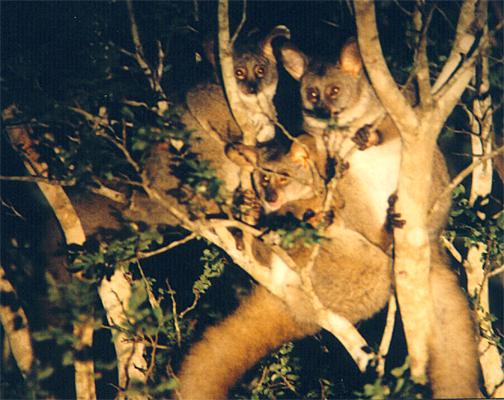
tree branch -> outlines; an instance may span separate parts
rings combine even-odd
[[[477,5],[479,9],[469,8],[467,14],[459,16],[459,24],[465,25],[467,23],[466,19],[470,17],[471,25],[471,30],[466,32],[461,39],[463,43],[472,43],[465,53],[461,53],[460,63],[457,64],[443,85],[434,95],[438,115],[445,121],[459,101],[460,97],[469,83],[473,75],[473,67],[477,59],[483,51],[487,48],[489,41],[488,27],[486,25],[486,20],[487,16],[486,9],[487,5],[486,1],[482,0]],[[476,34],[479,32],[483,33],[475,49]],[[463,7],[471,1],[467,0]]]
[[[442,125],[425,120],[423,113],[415,113],[398,89],[388,70],[380,47],[376,21],[374,3],[370,1],[354,1],[360,51],[372,83],[382,103],[400,131],[402,142],[400,170],[397,194],[399,198],[395,208],[407,222],[403,229],[394,230],[394,273],[396,288],[409,354],[411,358],[411,370],[414,381],[425,383],[428,355],[428,339],[431,333],[432,319],[434,314],[429,282],[430,260],[430,245],[426,227],[427,204],[431,181],[433,152],[435,147],[435,139]]]
[[[67,244],[75,243],[82,245],[87,239],[79,217],[68,197],[61,186],[52,185],[42,182],[37,182],[39,187],[53,210],[63,232]],[[108,317],[120,321],[124,316],[124,309],[119,310],[110,299],[112,292],[122,292],[125,299],[131,291],[129,283],[124,279],[122,271],[116,270],[110,281],[103,279],[98,291]],[[146,378],[140,377],[134,365],[142,365],[143,360],[143,344],[134,345],[121,339],[114,342],[119,362],[120,384],[126,381],[120,372],[124,372],[141,380]],[[94,370],[93,359],[89,360],[75,360],[75,366],[76,376],[75,380],[77,399],[96,399],[96,391],[94,381]],[[74,333],[79,339],[75,345],[77,351],[92,347],[94,324],[93,318],[83,315],[81,320],[74,324]],[[7,130],[10,139],[14,146],[23,148],[31,146],[30,129],[26,126],[11,125]],[[28,153],[31,163],[25,163],[25,166],[31,174],[37,170],[48,170],[44,166],[38,163],[36,151],[32,149]],[[125,353],[130,354],[132,362],[124,365],[124,358],[118,357]],[[2,117],[7,120],[11,117],[13,110],[7,109]]]
[[[146,376],[144,372],[147,370],[147,363],[143,355],[145,345],[141,342],[131,341],[129,335],[120,330],[113,334],[113,341],[118,362],[118,384],[121,389],[126,390],[131,381],[146,382]],[[128,322],[126,313],[129,301],[132,295],[131,284],[123,268],[116,268],[114,274],[108,279],[103,279],[98,289],[99,295],[106,313],[107,319],[110,325],[116,325],[120,327],[127,326]],[[121,398],[126,398],[122,390],[118,395]]]
[[[435,94],[446,84],[456,69],[464,59],[464,57],[469,51],[474,43],[475,37],[471,30],[474,18],[474,13],[477,1],[478,0],[465,0],[461,8],[457,25],[455,39],[449,56],[441,72],[432,88],[432,92]]]
[[[66,194],[63,190],[61,186],[51,185],[44,182],[36,182],[39,188],[52,208],[64,234],[66,243],[72,243],[83,244],[85,241],[85,235],[79,218]],[[94,366],[92,360],[76,360],[74,364],[76,377],[75,376],[76,394],[79,400],[87,400],[96,399],[96,391],[94,383]],[[88,316],[83,315],[81,320],[74,323],[74,333],[78,339],[74,346],[77,351],[87,347],[92,347],[93,318]],[[11,125],[7,127],[7,133],[11,142],[15,148],[19,147],[23,149],[31,148],[30,129],[28,126],[20,125]],[[39,171],[45,171],[47,175],[47,168],[38,162],[38,154],[32,149],[28,152],[24,151],[30,161],[24,163],[29,173],[35,174]],[[15,111],[12,107],[3,111],[3,118],[7,120],[11,119]]]
[[[243,143],[247,145],[255,146],[256,142],[256,129],[250,121],[247,115],[246,109],[238,95],[238,86],[234,76],[233,51],[230,39],[229,29],[228,0],[219,0],[218,11],[219,35],[218,33],[219,55],[224,88],[231,112],[237,124],[243,133]]]
[[[369,0],[363,0],[361,1],[354,1],[358,34],[359,49],[368,73],[372,84],[381,102],[386,110],[398,127],[402,134],[414,131],[414,127],[418,124],[417,117],[415,113],[397,86],[389,71],[381,49],[377,27],[374,2]]]
[[[141,42],[137,24],[132,4],[132,0],[126,0],[132,38],[135,48],[134,58],[146,77],[152,90],[159,96],[158,106],[160,110],[166,110],[168,106],[167,97],[161,85],[162,72],[164,68],[163,62],[164,60],[164,53],[160,44],[158,44],[158,66],[156,70],[152,69],[145,58],[143,47]]]
[[[242,29],[246,22],[246,17],[247,15],[246,10],[247,4],[247,0],[243,0],[243,4],[242,15],[240,22],[230,41],[230,45],[232,49]]]
[[[486,333],[481,336],[479,344],[480,362],[487,392],[499,397],[504,397],[504,388],[501,384],[504,380],[504,373],[501,367],[501,359],[497,348],[491,338],[495,335],[492,326],[486,315],[490,312],[488,278],[488,268],[485,264],[483,254],[489,251],[486,243],[480,242],[476,245],[469,248],[466,261],[464,265],[466,269],[468,291],[470,295],[477,296],[479,307],[475,307],[479,320],[480,330]],[[479,85],[477,92],[479,96],[475,96],[469,118],[471,129],[475,134],[471,135],[472,155],[487,155],[492,154],[492,113],[488,112],[492,107],[492,96],[483,96],[490,90],[488,57],[482,56],[481,76],[478,76],[478,70],[474,67],[474,83]],[[473,168],[469,204],[473,206],[477,198],[489,195],[492,191],[492,158],[482,161],[482,156]],[[497,150],[504,151],[504,146]],[[488,37],[488,31],[484,34]]]
[[[386,324],[378,352],[378,359],[377,372],[379,376],[384,376],[385,370],[385,359],[388,353],[392,339],[394,329],[397,306],[395,295],[391,294],[388,304],[388,308],[386,320]]]
[[[422,7],[420,0],[417,0],[416,8],[414,13],[413,20],[417,33],[419,36],[417,52],[414,64],[416,69],[416,76],[418,84],[420,101],[421,107],[424,109],[430,109],[432,106],[432,100],[430,79],[429,64],[427,54],[427,33],[433,13],[433,7],[424,21],[422,17],[421,7]]]
[[[470,165],[460,172],[458,174],[444,190],[438,198],[432,207],[429,211],[429,214],[433,214],[437,212],[440,206],[440,201],[451,192],[470,174],[479,166],[484,163],[488,160],[493,158],[501,154],[504,154],[504,146],[502,146],[495,150],[490,153],[480,157],[473,161]]]
[[[6,278],[4,269],[0,265],[0,292],[2,300],[0,307],[0,321],[17,365],[22,374],[25,378],[30,373],[34,359],[34,354],[31,340],[31,336],[26,315],[18,300],[17,295],[14,288]]]

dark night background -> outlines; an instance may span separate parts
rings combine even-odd
[[[144,94],[147,84],[116,68],[125,58],[115,50],[120,47],[133,51],[125,2],[119,1],[1,1],[1,109],[14,102],[21,104],[28,119],[35,118],[53,123],[63,105],[80,104],[93,107],[92,96],[111,103],[132,93]],[[153,58],[156,38],[162,41],[170,68],[163,83],[172,100],[181,101],[186,90],[197,82],[210,76],[210,66],[204,61],[196,63],[195,52],[201,53],[201,40],[204,35],[215,30],[217,2],[213,1],[199,1],[199,20],[195,20],[193,1],[137,1],[134,6],[141,37],[148,57]],[[275,25],[284,24],[291,30],[293,42],[309,55],[325,58],[334,58],[343,42],[356,33],[349,1],[248,1],[245,32],[256,29],[266,33]],[[336,340],[323,332],[315,338],[305,339],[294,353],[303,359],[302,383],[308,387],[317,386],[316,377],[325,376],[335,382],[335,392],[343,398],[351,396],[369,377],[360,375],[352,361]],[[378,5],[381,43],[396,78],[401,84],[408,76],[407,68],[411,63],[410,19],[404,12],[413,9],[414,2],[380,1]],[[10,201],[25,216],[22,222],[2,206],[2,237],[4,248],[11,237],[25,237],[25,243],[35,242],[42,233],[41,227],[50,214],[38,193],[26,184],[2,182],[2,197]],[[180,297],[180,309],[191,303],[191,284],[200,271],[197,266],[205,244],[195,242],[145,263],[145,271],[162,284],[167,276]],[[222,278],[216,282],[205,298],[200,315],[200,327],[215,321],[238,304],[236,298],[242,291],[238,287],[250,285],[249,278],[238,268],[230,266]],[[434,13],[428,53],[432,59],[449,52],[460,2],[439,2],[442,12]],[[292,133],[299,129],[299,111],[296,84],[281,67],[279,90],[275,100],[281,120]],[[451,154],[450,167],[452,173],[469,163],[467,142],[446,134],[440,142]],[[2,136],[2,175],[20,175],[21,164],[8,148]],[[383,313],[372,321],[360,324],[360,330],[371,343],[379,342],[384,322]],[[242,2],[234,1],[230,5],[232,26],[236,26],[241,18]],[[27,294],[43,291],[32,276],[30,282],[21,285],[20,292]],[[489,5],[490,24],[501,18],[502,2]],[[96,353],[101,356],[114,357],[105,334]],[[105,398],[114,396],[115,390],[104,380],[98,383],[99,393]],[[35,245],[27,253],[33,264],[39,263],[40,252]],[[392,357],[389,368],[402,364],[404,352],[400,350]],[[450,122],[456,127],[462,125],[462,113],[455,113]],[[396,328],[395,346],[400,349],[403,339]],[[72,396],[72,385],[63,391],[64,396]],[[502,54],[502,41],[496,44],[498,54]],[[15,375],[1,377],[3,384]],[[499,86],[492,94],[500,98]],[[502,304],[502,298],[496,297],[496,305]],[[174,354],[175,364],[180,354]],[[5,249],[2,257],[9,258]]]

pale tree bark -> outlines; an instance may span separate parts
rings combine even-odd
[[[0,320],[11,351],[19,369],[25,378],[30,373],[34,358],[34,354],[31,340],[31,336],[26,315],[23,309],[19,303],[15,289],[7,279],[3,267],[0,266],[0,296],[3,300],[0,305]]]
[[[126,390],[131,382],[146,382],[146,377],[147,363],[144,357],[145,345],[141,342],[136,342],[130,339],[128,334],[121,331],[113,329],[112,333],[114,346],[118,363],[118,383],[120,388]],[[127,315],[128,305],[132,294],[130,281],[122,268],[117,268],[108,281],[105,277],[98,288],[98,292],[105,310],[108,322],[113,327],[126,328],[129,324]],[[126,398],[123,392],[118,392],[118,398]]]
[[[395,231],[395,259],[394,264],[396,287],[411,363],[412,376],[423,383],[428,359],[428,339],[433,311],[429,283],[430,249],[426,225],[427,195],[430,183],[428,178],[431,174],[431,163],[435,142],[424,134],[420,120],[399,91],[389,71],[382,53],[377,29],[374,3],[369,1],[355,1],[355,7],[359,46],[362,57],[374,88],[380,100],[400,130],[403,144],[402,149],[398,193],[397,210],[407,222],[403,229]],[[420,172],[418,165],[423,165]]]
[[[218,32],[219,56],[224,88],[231,112],[243,134],[243,144],[254,146],[256,143],[256,129],[247,116],[246,107],[240,99],[238,93],[238,86],[234,76],[233,49],[230,37],[228,11],[229,5],[227,0],[220,0],[218,7],[218,14],[219,34]]]
[[[37,184],[53,210],[63,232],[66,243],[84,244],[86,237],[80,220],[70,200],[61,186],[46,183],[38,180]],[[109,321],[113,321],[120,326],[126,319],[125,313],[131,293],[131,287],[125,276],[125,272],[121,269],[117,269],[109,281],[104,279],[99,288],[99,294]],[[114,337],[114,343],[118,359],[119,386],[125,390],[130,379],[145,381],[145,375],[140,373],[142,367],[146,367],[146,362],[143,356],[144,345],[140,343],[133,343],[126,340],[122,333]],[[11,126],[7,130],[12,144],[16,147],[21,147],[30,162],[25,162],[25,166],[30,173],[35,176],[47,177],[47,167],[38,161],[38,155],[29,136],[29,128],[25,126]],[[95,399],[96,395],[93,360],[76,360],[74,365],[76,375],[75,380],[77,399]],[[80,339],[74,348],[78,351],[92,347],[93,343],[94,319],[90,316],[82,315],[82,319],[74,324],[73,333]],[[13,117],[14,109],[7,109],[3,115],[6,120]],[[121,296],[118,300],[117,293]]]
[[[496,398],[504,398],[504,374],[498,349],[495,344],[489,339],[495,335],[491,323],[486,317],[490,311],[489,298],[488,276],[490,265],[485,265],[484,254],[487,249],[487,243],[479,242],[469,249],[464,265],[467,275],[469,294],[476,299],[476,311],[482,333],[479,343],[480,362],[487,392]],[[472,155],[477,156],[483,156],[492,152],[492,137],[493,133],[492,114],[492,100],[488,93],[490,89],[488,57],[484,54],[482,58],[480,79],[475,75],[473,83],[481,82],[477,88],[479,96],[475,96],[472,106],[472,110],[468,110],[472,136],[471,134]],[[492,190],[492,158],[473,168],[469,203],[472,207],[478,197],[484,197],[490,194]]]
[[[432,161],[437,138],[444,123],[460,98],[470,79],[477,52],[462,55],[464,63],[455,65],[450,58],[442,71],[451,79],[439,80],[438,86],[444,86],[434,95],[429,81],[428,64],[425,44],[421,42],[416,67],[417,80],[421,89],[420,105],[415,109],[410,106],[400,92],[389,71],[382,53],[376,21],[374,2],[368,0],[354,2],[358,35],[359,48],[372,84],[381,102],[401,133],[402,147],[396,209],[407,222],[403,229],[395,229],[395,271],[396,289],[411,361],[412,376],[419,381],[425,381],[428,358],[427,341],[431,331],[433,304],[429,284],[429,273],[431,252],[426,222],[427,218],[432,171]],[[459,18],[456,43],[465,43],[471,39],[474,44],[475,32],[467,28],[475,23],[475,3],[467,0],[462,7],[464,11]]]
[[[67,196],[61,186],[47,184],[38,180],[37,185],[53,210],[64,234],[66,243],[84,244],[85,240],[85,235],[80,221]],[[32,144],[29,134],[29,126],[8,126],[7,131],[10,140],[14,147],[21,147],[28,159],[23,163],[31,175],[47,177],[47,166],[38,161],[38,155]],[[79,400],[89,400],[96,399],[96,392],[94,380],[94,367],[93,360],[75,360],[74,364],[75,372],[75,385],[76,395]],[[73,333],[79,339],[75,345],[75,351],[80,351],[86,348],[91,348],[93,341],[93,317],[82,314],[80,321],[74,322]],[[3,116],[5,120],[13,119],[16,109],[12,107],[3,111]]]

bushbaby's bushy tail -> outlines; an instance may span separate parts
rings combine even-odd
[[[434,250],[431,274],[431,286],[434,303],[434,313],[432,333],[430,339],[430,363],[429,372],[434,398],[472,398],[479,397],[479,375],[477,343],[474,326],[467,300],[461,290],[456,277],[446,264],[440,255],[435,253],[436,249]]]
[[[236,312],[217,325],[206,330],[202,340],[193,346],[183,363],[179,376],[180,382],[179,392],[181,400],[210,400],[225,399],[230,388],[245,372],[273,349],[288,341],[300,338],[314,333],[319,329],[314,325],[309,325],[298,323],[283,302],[271,294],[265,288],[258,287],[241,305]]]

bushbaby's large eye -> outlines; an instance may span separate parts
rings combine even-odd
[[[280,176],[278,180],[278,181],[281,185],[285,185],[288,181],[288,178],[285,176]]]
[[[317,88],[309,87],[306,91],[306,96],[308,101],[313,104],[317,103],[319,100],[319,92]]]
[[[263,175],[261,180],[261,184],[264,186],[266,186],[270,181],[270,177],[267,175]]]
[[[327,91],[327,95],[332,99],[335,99],[339,93],[340,90],[338,86],[332,85],[334,86],[330,86]]]
[[[259,65],[255,67],[255,73],[257,78],[261,78],[264,77],[265,73],[265,68],[263,66],[259,66]]]
[[[239,80],[244,80],[246,77],[246,70],[243,68],[239,68],[235,69],[235,77]]]

